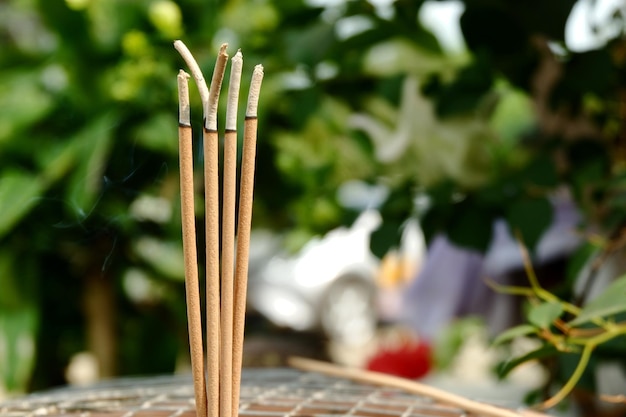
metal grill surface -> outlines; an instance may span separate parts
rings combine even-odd
[[[242,379],[240,417],[334,417],[343,416],[366,417],[477,417],[457,408],[435,403],[431,399],[408,394],[395,389],[359,384],[343,379],[329,377],[314,373],[305,373],[289,369],[257,369],[244,371]],[[125,378],[102,382],[86,388],[67,387],[33,394],[0,404],[0,416],[6,417],[39,416],[69,417],[196,417],[192,379],[185,376],[161,376],[142,378]]]

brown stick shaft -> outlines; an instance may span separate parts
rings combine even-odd
[[[237,416],[239,403],[241,372],[243,357],[243,345],[246,305],[249,252],[250,232],[252,212],[252,204],[256,147],[256,135],[257,119],[249,119],[245,122],[242,164],[237,241],[234,299],[233,362],[233,385],[232,398],[233,416]]]
[[[351,368],[346,368],[328,363],[304,358],[293,357],[288,360],[289,365],[300,370],[323,373],[335,377],[351,379],[358,382],[400,389],[410,393],[428,397],[440,402],[461,408],[467,412],[474,413],[479,416],[490,417],[547,417],[547,415],[528,410],[522,410],[518,412],[484,403],[471,400],[461,396],[444,391],[440,389],[407,379],[381,373]]]
[[[232,58],[226,115],[226,129],[224,143],[222,222],[222,260],[221,264],[222,272],[221,323],[220,382],[220,417],[229,417],[232,412],[232,389],[233,385],[232,376],[233,323],[234,261],[235,231],[236,190],[237,168],[237,111],[243,60],[242,55],[240,51]]]
[[[205,210],[206,232],[206,289],[207,305],[206,309],[207,323],[207,339],[208,417],[219,417],[220,339],[220,308],[219,219],[219,141],[217,129],[217,109],[221,87],[228,56],[226,52],[227,45],[223,44],[220,49],[209,89],[208,103],[205,112],[204,144],[205,176]]]
[[[217,132],[208,131],[204,129],[204,160],[206,243],[206,294],[207,360],[207,405],[208,417],[219,417],[219,361],[220,327],[220,298],[219,265],[219,196],[218,169],[219,145]]]
[[[244,128],[244,143],[243,148],[240,187],[236,253],[234,300],[233,360],[233,386],[232,417],[238,417],[242,363],[247,290],[249,258],[250,232],[252,213],[257,135],[257,109],[260,89],[263,76],[263,69],[262,65],[257,65],[254,70],[249,93]]]
[[[185,268],[185,281],[190,349],[193,376],[197,411],[198,416],[206,416],[207,408],[206,384],[204,374],[204,360],[201,315],[197,261],[195,223],[193,185],[192,150],[192,127],[180,126],[178,131],[181,137],[180,148],[181,182],[181,207],[183,227],[183,244]]]
[[[180,107],[179,130],[179,149],[181,200],[181,213],[185,275],[185,282],[188,328],[192,371],[194,384],[196,407],[198,417],[206,417],[207,407],[206,385],[204,374],[204,361],[201,314],[197,260],[197,251],[195,221],[193,173],[192,129],[189,123],[189,105],[187,85],[188,75],[181,71],[178,78],[179,82]]]
[[[237,134],[233,130],[225,133],[224,148],[223,200],[222,221],[222,279],[221,316],[220,389],[220,416],[228,417],[232,410],[232,375],[233,313],[234,270],[235,220],[236,192]]]

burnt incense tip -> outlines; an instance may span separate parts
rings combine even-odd
[[[220,92],[226,66],[227,65],[228,55],[226,51],[228,44],[225,43],[221,45],[210,86],[209,94],[208,98],[206,116],[207,117],[206,126],[208,129],[217,130],[217,110]]]
[[[243,63],[243,56],[240,49],[238,50],[231,60],[232,64],[231,69],[226,116],[226,130],[236,130],[237,120],[237,114],[240,85]]]
[[[179,111],[179,126],[190,126],[190,106],[189,99],[188,82],[190,75],[181,69],[177,77],[178,85]]]
[[[190,75],[186,72],[180,68],[178,76],[180,80],[181,79],[188,80],[190,77]]]
[[[185,44],[179,40],[174,41],[174,46],[181,56],[186,63],[195,81],[199,91],[204,108],[206,108],[208,102],[209,96],[209,91],[205,81],[201,70],[195,59]]]
[[[259,97],[261,85],[264,75],[263,66],[259,64],[255,66],[252,77],[249,93],[247,106],[246,113],[246,118],[255,118],[257,115]]]

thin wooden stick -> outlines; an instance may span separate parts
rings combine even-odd
[[[207,116],[209,97],[209,90],[207,86],[202,72],[192,54],[183,42],[179,40],[174,42],[174,46],[186,63],[196,83],[201,99],[203,107],[204,117],[206,120]],[[216,408],[219,401],[214,398],[208,399],[206,386],[207,388],[206,380],[204,376],[204,363],[203,365],[203,382],[201,382],[201,386],[205,392],[204,396],[205,400],[202,404],[196,404],[198,417],[209,417],[209,410],[208,406],[210,400],[214,402]],[[218,417],[214,408],[212,408],[212,413],[210,417]],[[213,384],[218,385],[215,381]],[[198,386],[194,385],[197,390]],[[197,268],[197,260],[195,264]]]
[[[254,184],[257,132],[257,112],[259,96],[263,75],[263,69],[262,65],[257,65],[254,69],[248,98],[244,128],[244,140],[242,160],[239,202],[235,279],[234,296],[233,364],[233,405],[232,416],[237,417],[238,413],[243,352],[243,345],[247,291],[250,233]]]
[[[206,249],[206,313],[207,339],[208,417],[219,417],[219,382],[220,354],[219,350],[220,340],[220,297],[219,252],[219,143],[217,128],[217,110],[221,86],[228,57],[226,51],[227,45],[223,44],[220,49],[216,63],[210,87],[204,130],[204,171],[205,193]]]
[[[222,257],[221,261],[222,275],[221,288],[222,292],[221,303],[221,341],[220,364],[220,417],[229,417],[232,411],[232,358],[233,324],[234,258],[236,194],[237,138],[237,118],[238,102],[243,62],[242,51],[238,51],[232,59],[226,116],[226,126],[224,144],[223,188],[222,217]]]
[[[200,300],[197,261],[194,198],[193,173],[192,130],[190,120],[190,110],[188,84],[189,75],[181,69],[178,76],[179,104],[179,146],[181,201],[181,212],[185,274],[185,283],[188,327],[191,362],[194,384],[196,406],[198,417],[206,417],[207,409],[207,401],[206,386],[204,374],[204,359]]]
[[[187,65],[200,93],[205,119],[206,117],[207,108],[209,100],[209,91],[202,73],[196,61],[190,51],[182,41],[176,40],[174,43],[174,47],[179,53]]]
[[[515,411],[468,399],[459,395],[453,394],[440,389],[407,379],[381,373],[339,366],[325,362],[297,357],[292,357],[287,360],[289,365],[300,370],[321,373],[335,377],[351,379],[357,382],[400,389],[409,393],[428,397],[440,402],[461,408],[462,410],[486,417],[548,417],[547,415],[530,410],[523,410]]]

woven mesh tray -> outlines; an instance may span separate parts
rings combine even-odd
[[[340,416],[371,417],[479,417],[460,409],[436,403],[428,398],[408,394],[395,389],[359,384],[343,379],[329,377],[314,373],[305,373],[289,369],[259,369],[244,371],[242,379],[240,417],[317,417]],[[124,378],[96,384],[87,388],[64,388],[33,394],[0,404],[0,416],[6,417],[29,416],[84,417],[195,417],[194,393],[191,378],[180,376],[163,376],[144,378]]]

